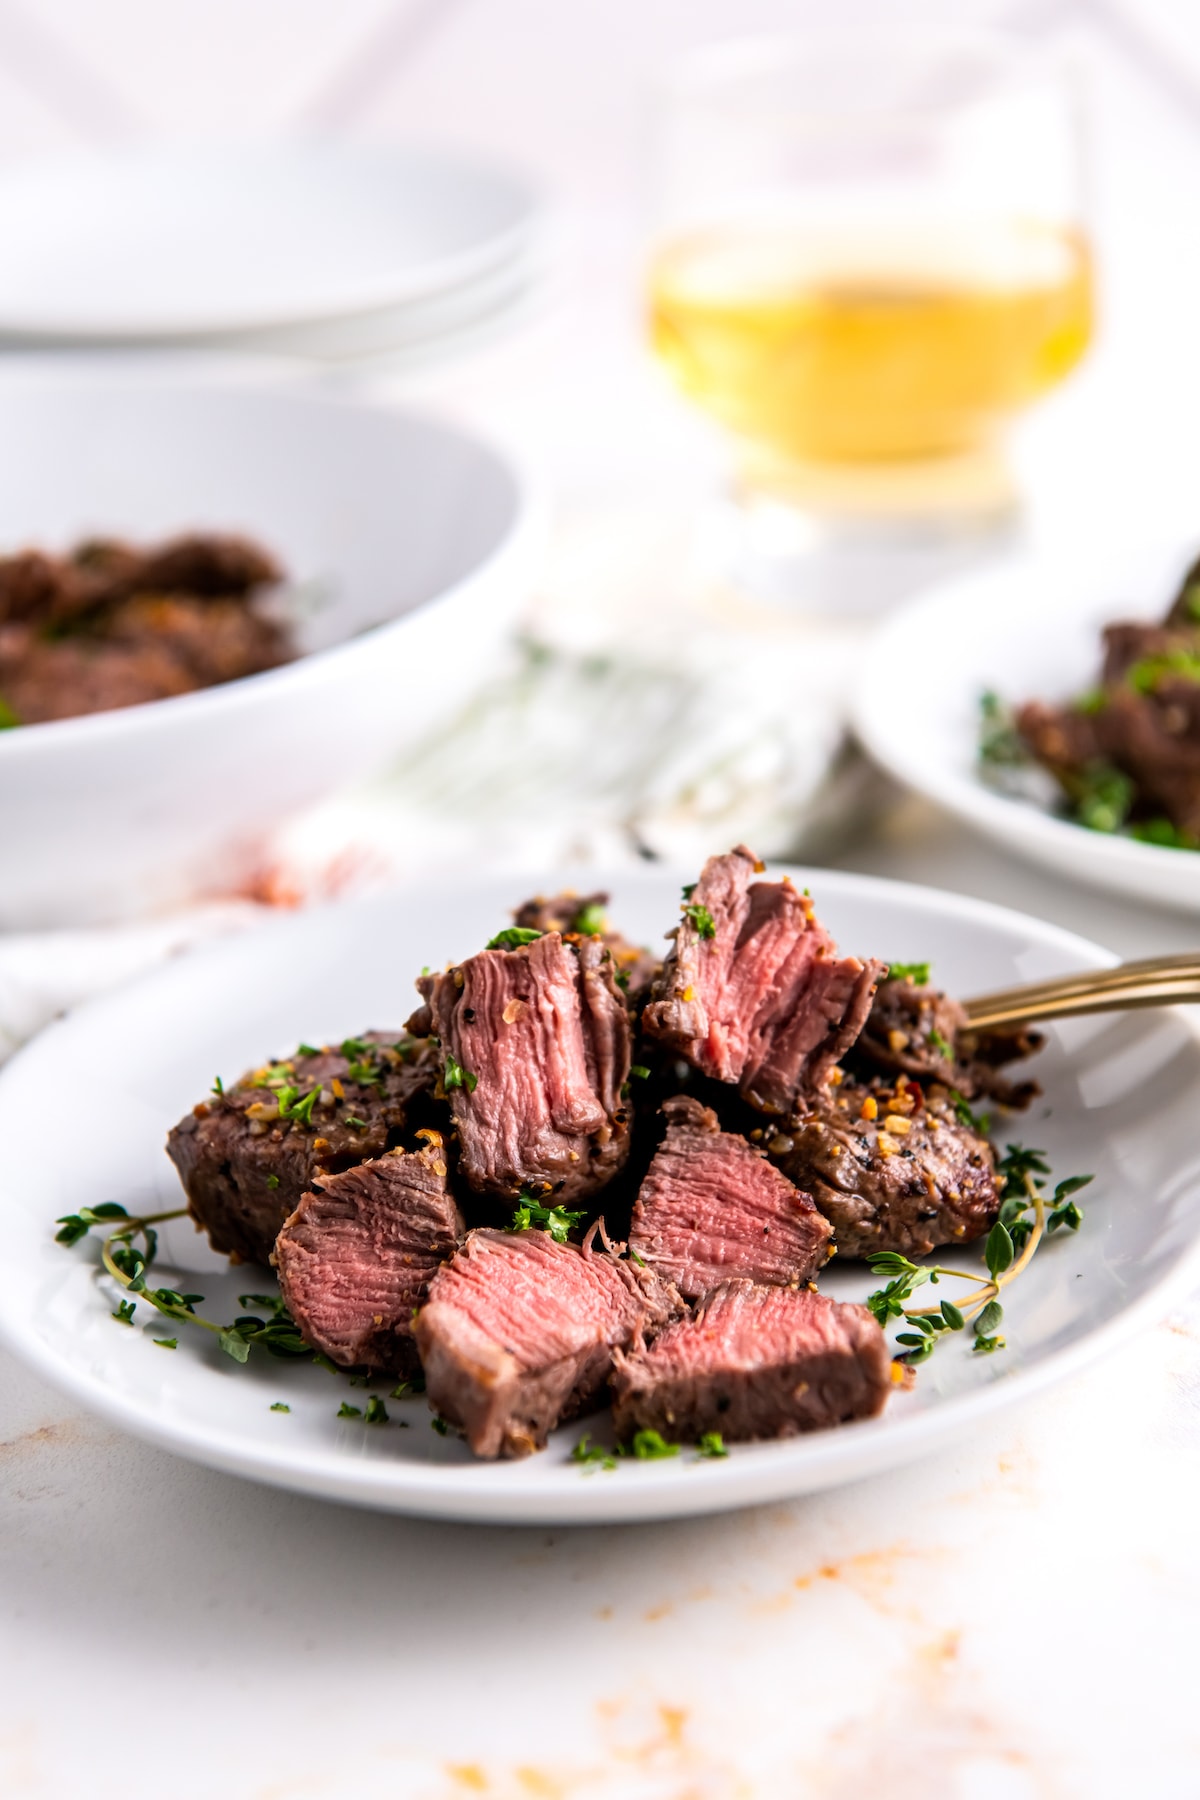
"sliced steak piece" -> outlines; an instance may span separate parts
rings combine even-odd
[[[198,1104],[170,1131],[166,1147],[187,1192],[190,1214],[207,1233],[213,1247],[239,1261],[268,1262],[280,1227],[309,1189],[318,1170],[336,1172],[383,1153],[406,1131],[434,1120],[430,1100],[441,1062],[433,1048],[397,1033],[369,1032],[362,1038],[316,1050],[304,1045],[294,1056],[251,1071],[231,1087]]]
[[[612,929],[607,916],[609,893],[599,892],[584,895],[566,891],[551,897],[535,896],[514,910],[514,924],[520,928],[547,931],[558,930],[564,935],[599,936],[612,953],[616,969],[615,979],[624,992],[631,1007],[636,1007],[646,996],[661,967],[661,960],[646,947],[637,945],[620,933]]]
[[[339,1174],[323,1176],[279,1230],[274,1253],[283,1298],[303,1338],[339,1365],[410,1374],[418,1367],[412,1317],[426,1297],[431,1276],[456,1247],[465,1226],[446,1184],[447,1167],[440,1137],[415,1153],[393,1150]]]
[[[970,1100],[986,1096],[1009,1108],[1020,1109],[1041,1091],[1036,1081],[1011,1083],[999,1072],[1005,1065],[1036,1053],[1045,1042],[1041,1033],[1024,1028],[1002,1032],[972,1032],[964,1008],[944,991],[903,978],[888,979],[879,984],[865,1027],[846,1060],[849,1070],[869,1076],[882,1073],[939,1082]]]
[[[555,1424],[592,1404],[610,1373],[614,1348],[630,1346],[666,1321],[678,1307],[677,1296],[651,1272],[604,1251],[557,1242],[545,1232],[477,1230],[432,1279],[428,1302],[417,1317],[415,1331],[431,1404],[463,1431],[472,1450],[481,1457],[521,1457],[543,1447]]]
[[[988,1230],[998,1214],[1000,1193],[992,1144],[960,1119],[948,1091],[936,1084],[926,1092],[900,1075],[895,1088],[861,1086],[848,1081],[810,1099],[766,1146],[790,1178],[808,1191],[833,1227],[838,1254],[862,1258],[883,1250],[921,1257],[940,1244],[969,1242]]]
[[[598,1192],[621,1167],[629,1149],[629,1111],[621,1092],[630,1069],[630,1027],[624,1000],[615,983],[612,955],[598,938],[568,941],[555,930],[518,947],[489,949],[418,985],[428,1003],[409,1024],[428,1018],[444,1052],[446,1091],[459,1138],[459,1172],[475,1191],[510,1198],[528,1187],[539,1200],[551,1192],[565,1201]]]
[[[833,941],[814,916],[812,902],[786,879],[776,884],[752,880],[763,867],[744,846],[708,861],[686,904],[673,946],[643,1014],[643,1030],[671,1047],[706,1075],[739,1085],[743,1096],[762,1111],[788,1111],[803,1087],[817,1087],[857,1037],[867,1017],[882,963],[838,957]]]
[[[730,1442],[790,1436],[875,1415],[883,1409],[891,1387],[890,1356],[882,1330],[863,1305],[838,1303],[809,1289],[765,1288],[740,1280],[725,1282],[707,1295],[694,1316],[668,1325],[647,1349],[615,1355],[613,1415],[619,1440],[640,1429],[654,1429],[669,1441],[694,1441],[713,1430]]]
[[[832,1229],[811,1200],[741,1136],[720,1131],[716,1114],[688,1096],[669,1099],[662,1109],[668,1121],[666,1135],[651,1164],[633,1210],[629,1248],[692,1300],[729,1278],[740,1277],[768,1285],[794,1286],[809,1280],[828,1258]]]

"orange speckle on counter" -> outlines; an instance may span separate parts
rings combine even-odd
[[[489,1784],[486,1774],[478,1764],[446,1764],[446,1770],[451,1779],[464,1789],[473,1792],[486,1792]]]

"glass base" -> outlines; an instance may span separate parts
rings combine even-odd
[[[863,616],[883,612],[920,590],[1016,548],[1022,534],[1018,494],[1000,453],[989,448],[938,461],[879,465],[818,466],[747,461],[714,523],[714,554],[728,583],[754,599],[803,612]]]

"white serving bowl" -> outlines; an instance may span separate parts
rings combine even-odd
[[[1149,903],[1200,912],[1200,852],[1170,849],[1087,829],[1033,801],[997,792],[981,779],[977,759],[980,696],[991,689],[1009,704],[1038,698],[1054,703],[1082,693],[1095,683],[1102,659],[1102,626],[1120,619],[1158,620],[1165,614],[1197,547],[1179,542],[1147,547],[1083,546],[1077,553],[1016,558],[993,570],[948,583],[893,614],[875,636],[854,705],[854,729],[871,755],[891,774],[1023,858],[1082,883]]]
[[[245,532],[275,553],[313,607],[298,627],[301,659],[270,672],[166,701],[0,733],[0,928],[38,927],[136,916],[236,881],[251,869],[265,832],[288,815],[381,765],[458,706],[495,666],[527,595],[539,524],[523,478],[499,452],[449,424],[290,385],[40,372],[0,383],[0,553],[30,544],[58,550],[97,532],[151,541],[190,528]]]

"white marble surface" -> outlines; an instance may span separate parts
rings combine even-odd
[[[1189,1800],[1200,1791],[1200,1725],[1194,1707],[1200,1579],[1200,1296],[1107,1366],[970,1435],[939,1461],[813,1500],[686,1525],[562,1532],[452,1528],[351,1513],[207,1473],[105,1430],[0,1357],[0,1794],[7,1800],[117,1800],[145,1790],[184,1800],[642,1800],[1050,1800],[1147,1794]],[[0,4],[0,153],[217,123],[249,128],[307,116],[375,131],[433,129],[525,155],[583,210],[573,300],[516,341],[403,388],[503,430],[574,493],[684,490],[713,466],[636,356],[633,106],[638,71],[683,39],[796,14],[780,1],[692,6],[517,0],[431,5],[144,4],[50,0],[36,10]],[[1088,373],[1032,428],[1023,451],[1043,535],[1089,530],[1122,507],[1174,523],[1194,500],[1196,249],[1184,225],[1200,162],[1187,110],[1187,61],[1168,52],[1175,87],[1155,89],[1113,20],[1138,9],[1024,5],[1089,57],[1102,99],[1099,157],[1108,300],[1105,342]],[[1195,945],[1196,921],[1109,901],[1015,864],[899,797],[845,864],[979,893],[1057,920],[1131,955]]]

